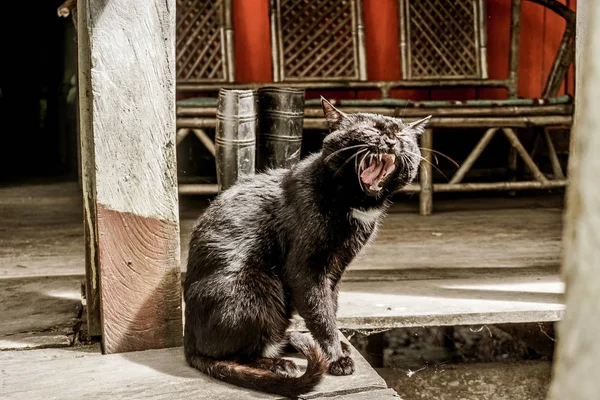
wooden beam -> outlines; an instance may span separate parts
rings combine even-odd
[[[534,115],[530,116],[504,117],[432,117],[427,127],[437,128],[442,127],[485,128],[500,127],[510,127],[529,128],[533,126],[571,126],[573,117],[569,115],[553,115],[547,116]],[[181,117],[177,118],[177,128],[216,128],[216,118],[204,116],[205,117]],[[303,123],[304,129],[327,129],[327,124],[325,118],[305,118]],[[416,121],[418,118],[413,117],[404,119],[408,122]]]
[[[429,128],[448,128],[452,127],[475,128],[510,127],[515,128],[529,128],[533,126],[570,126],[572,123],[572,117],[567,115],[557,115],[555,116],[531,116],[509,117],[432,117],[428,124]],[[179,118],[177,123],[179,127],[199,127],[201,128],[214,126],[214,122],[206,118]],[[328,126],[325,118],[311,118],[304,121],[304,129],[324,129]],[[414,121],[418,118],[405,118],[408,123]]]
[[[547,128],[542,128],[542,134],[544,138],[546,145],[554,176],[557,179],[564,179],[565,177],[552,140]]]
[[[179,184],[179,195],[214,195],[219,193],[219,188],[217,184]]]
[[[459,106],[447,107],[429,107],[425,108],[417,107],[413,108],[401,106],[392,107],[380,106],[342,106],[336,107],[340,110],[347,113],[352,113],[367,112],[404,118],[415,117],[423,117],[429,115],[435,115],[439,117],[472,117],[491,116],[495,117],[502,116],[541,116],[564,115],[572,115],[573,111],[573,104],[553,104],[551,105],[517,106],[464,107]],[[214,119],[216,115],[216,107],[205,107],[199,106],[195,107],[181,106],[177,106],[177,117],[188,118],[208,117]],[[304,111],[304,115],[305,119],[314,118],[319,118],[324,115],[321,107],[307,106]]]
[[[367,112],[404,118],[408,118],[412,117],[416,118],[431,115],[438,117],[483,117],[488,116],[493,117],[506,116],[510,117],[519,116],[536,116],[569,115],[573,112],[573,104],[557,104],[559,105],[513,106],[467,107],[462,106],[442,107],[415,107],[413,108],[401,106],[392,107],[380,106],[342,106],[336,107],[341,111],[348,113],[352,113]],[[211,115],[209,112],[214,116],[216,112],[215,108],[187,107],[179,107],[177,111],[177,115],[183,117],[189,116],[193,117]],[[317,118],[322,117],[323,113],[322,109],[310,106],[305,109],[305,118]]]
[[[513,129],[509,128],[503,128],[502,130],[505,135],[513,147],[521,157],[526,165],[530,170],[534,176],[537,181],[544,183],[548,181],[547,179],[539,169],[533,160],[529,155],[526,150],[521,143]]]
[[[179,145],[189,134],[191,130],[187,128],[182,128],[184,129],[178,129],[176,133],[176,145]]]
[[[493,137],[499,128],[489,128],[485,133],[477,144],[451,179],[449,183],[452,184],[460,183],[466,174],[471,168]]]
[[[432,163],[433,159],[432,157],[433,153],[429,150],[422,150],[422,155],[423,159],[420,164],[420,207],[419,207],[421,215],[429,215],[432,213],[433,193],[433,172]],[[421,137],[421,147],[428,149],[433,149],[433,133],[432,129],[426,129]]]
[[[446,183],[432,184],[433,193],[442,192],[463,192],[486,191],[504,191],[527,190],[546,190],[563,188],[567,186],[567,180],[563,179],[556,179],[554,180],[549,180],[545,183],[537,181],[499,182],[475,183],[458,183],[454,184]],[[214,195],[218,193],[218,185],[214,184],[180,184],[179,189],[179,195]],[[421,193],[421,188],[420,184],[411,184],[397,191],[396,193]]]
[[[100,295],[98,265],[98,233],[96,213],[96,185],[94,147],[94,140],[92,128],[92,106],[91,65],[91,54],[89,50],[83,48],[82,44],[89,43],[88,29],[82,29],[78,28],[78,83],[79,105],[79,125],[81,164],[81,183],[83,192],[84,218],[85,263],[86,273],[86,305],[89,336],[101,336],[102,332],[101,326]],[[85,15],[87,6],[83,1],[80,7],[80,14]],[[85,19],[79,18],[78,25],[83,26]]]
[[[433,193],[450,192],[467,192],[490,191],[505,191],[543,189],[553,189],[564,188],[567,184],[567,180],[548,180],[545,182],[536,181],[498,182],[472,183],[444,184],[437,184],[433,185]]]
[[[210,152],[213,157],[215,157],[216,151],[214,142],[209,137],[204,130],[198,128],[196,129],[192,129],[192,130],[196,136],[201,142],[206,149]]]
[[[387,81],[350,81],[344,80],[324,82],[322,81],[289,81],[281,82],[276,79],[272,82],[234,83],[227,84],[227,88],[239,90],[252,89],[257,89],[266,86],[281,87],[305,88],[309,90],[334,89],[383,89],[388,91],[392,89],[409,88],[450,88],[459,87],[463,88],[480,87],[494,87],[505,88],[509,86],[511,82],[509,79],[430,79]],[[180,92],[218,92],[223,85],[222,83],[216,83],[196,82],[188,80],[178,82],[177,89]]]
[[[80,71],[85,89],[80,91],[84,155],[86,199],[85,218],[89,235],[87,257],[94,270],[88,269],[88,280],[97,279],[95,288],[100,288],[100,308],[103,351],[111,353],[177,346],[182,342],[178,206],[175,151],[176,143],[175,120],[175,0],[149,0],[142,2],[131,0],[108,2],[101,0],[84,0],[78,2]]]
[[[596,1],[579,1],[578,6],[578,33],[586,33],[578,36],[587,57],[578,57],[581,74],[576,77],[579,82],[586,82],[577,89],[577,111],[576,134],[571,155],[570,174],[570,184],[568,188],[565,234],[565,254],[562,273],[566,284],[566,312],[558,327],[558,340],[553,374],[554,378],[548,399],[560,399],[579,400],[597,398],[600,389],[597,361],[600,357],[600,342],[597,337],[600,318],[600,276],[598,272],[598,259],[600,255],[600,187],[597,172],[600,167],[600,159],[596,156],[600,150],[600,115],[597,111],[600,94],[596,89],[600,84],[600,54],[596,51],[600,46],[600,25],[592,22],[600,21],[600,4]]]

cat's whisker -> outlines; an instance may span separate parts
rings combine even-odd
[[[405,171],[406,167],[406,166],[409,162],[414,168],[414,165],[407,157],[403,152],[400,156],[401,164],[401,168],[400,173],[402,173]]]
[[[355,157],[355,171],[357,175],[359,174],[358,159],[358,157]]]
[[[360,150],[355,153],[344,162],[340,168],[335,172],[334,176],[338,176],[337,175],[352,159],[353,158],[358,158],[359,155],[363,152],[365,152],[369,150],[367,149],[363,149],[361,150]]]
[[[411,152],[407,150],[404,150],[405,152],[416,156],[420,158],[420,160],[422,160],[428,163],[440,173],[446,180],[449,180],[449,178],[435,165],[425,158],[419,154]]]
[[[404,164],[409,165],[409,163],[412,168],[417,168],[417,165],[415,165],[415,161],[407,156],[405,153],[402,153],[401,155],[403,162],[404,160],[403,166],[404,168]]]
[[[445,158],[458,168],[460,168],[460,166],[456,161],[445,154],[436,150],[431,149],[427,148],[420,147],[421,150],[426,150],[439,155]]]
[[[346,147],[336,151],[331,154],[324,159],[325,164],[326,163],[332,158],[336,155],[344,151],[345,151],[356,148],[364,147],[368,147],[368,145],[366,144],[358,144],[360,145],[355,145]]]
[[[419,169],[419,165],[420,159],[419,160],[411,159],[407,157],[407,158],[410,162],[413,169],[417,170]]]
[[[404,154],[403,153],[404,160],[411,165],[413,169],[419,169],[420,172],[419,164],[421,159],[423,159],[422,155],[421,157],[420,155],[418,160],[417,160],[410,158]],[[426,176],[427,176],[427,170],[423,170]]]

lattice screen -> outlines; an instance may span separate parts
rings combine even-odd
[[[485,51],[486,43],[485,8],[482,0],[400,0],[400,24],[401,48],[403,67],[403,74],[405,79],[446,79],[487,78]]]
[[[233,67],[233,36],[231,16],[231,0],[177,0],[176,63],[178,81],[191,82],[230,82],[234,80]]]
[[[274,73],[275,81],[348,80],[366,79],[366,68],[364,53],[364,39],[362,17],[362,4],[360,0],[271,0],[271,26],[273,39]]]

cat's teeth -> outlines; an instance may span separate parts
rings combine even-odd
[[[395,163],[396,156],[393,154],[389,157],[391,158],[391,162],[392,164]]]
[[[382,160],[382,154],[380,154],[382,153],[378,154],[378,161],[381,162]]]

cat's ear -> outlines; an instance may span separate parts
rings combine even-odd
[[[419,136],[424,132],[427,125],[432,116],[431,115],[422,119],[406,124],[405,129],[408,129],[415,133],[418,137]]]
[[[328,101],[322,96],[321,97],[322,106],[324,115],[331,131],[335,131],[339,126],[341,122],[346,116],[344,113],[338,110]]]

